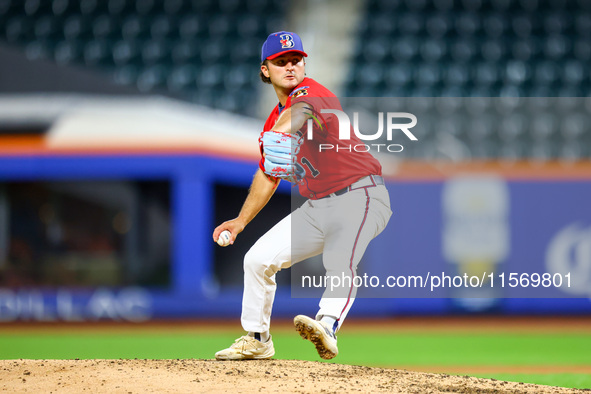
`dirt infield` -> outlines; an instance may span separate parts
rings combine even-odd
[[[213,392],[235,392],[239,393],[264,392],[328,393],[343,392],[438,393],[587,393],[591,390],[580,390],[468,377],[410,371],[292,360],[237,361],[190,360],[0,360],[0,390],[8,392],[78,393],[85,392],[139,393],[148,392],[169,393],[186,392],[198,393]]]

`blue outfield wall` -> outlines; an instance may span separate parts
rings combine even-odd
[[[591,182],[573,181],[506,181],[508,195],[507,206],[489,215],[480,213],[472,218],[444,207],[443,195],[449,191],[442,180],[419,182],[391,182],[387,184],[391,197],[393,216],[386,230],[371,243],[358,271],[385,280],[389,276],[421,276],[428,286],[402,289],[383,288],[376,292],[362,290],[349,316],[386,316],[416,314],[444,315],[449,313],[560,314],[591,314]],[[219,289],[212,285],[214,244],[211,240],[214,201],[214,186],[217,182],[247,188],[257,167],[255,162],[194,155],[106,155],[79,156],[0,157],[0,181],[120,179],[171,181],[173,236],[172,243],[173,283],[169,291],[144,288],[59,289],[50,291],[39,289],[0,289],[0,320],[90,320],[107,319],[140,321],[155,318],[229,317],[239,319],[241,305],[241,289]],[[483,221],[494,220],[499,234],[507,239],[499,242],[500,252],[488,247],[484,236],[483,250],[503,256],[496,261],[480,261],[477,250],[468,251],[467,260],[459,262],[444,256],[443,232],[466,231],[477,234]],[[318,298],[293,298],[289,289],[279,288],[275,299],[274,317],[290,317],[297,313],[315,314]],[[496,281],[491,289],[489,282],[474,289],[450,286],[433,289],[427,276],[460,276],[459,263],[464,264],[471,276],[493,275]],[[523,275],[553,273],[552,269],[562,269],[561,276],[571,271],[572,288],[550,286],[531,292],[532,286],[524,286]],[[290,193],[290,185],[283,182],[279,193]],[[505,287],[499,287],[502,273]],[[520,274],[511,278],[518,282],[509,282],[511,274]]]

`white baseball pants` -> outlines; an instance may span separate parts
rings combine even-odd
[[[370,241],[378,235],[386,226],[391,215],[389,195],[384,185],[350,191],[340,196],[329,197],[317,200],[309,200],[274,226],[255,243],[245,256],[244,263],[244,287],[241,322],[244,329],[251,332],[264,332],[269,331],[273,303],[276,289],[275,274],[280,270],[289,267],[293,264],[322,253],[327,276],[355,276],[357,266]],[[356,287],[351,285],[341,296],[336,297],[326,289],[320,302],[317,316],[326,315],[336,317],[337,323],[336,331],[340,328],[355,299]]]

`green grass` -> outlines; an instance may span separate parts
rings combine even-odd
[[[381,334],[343,333],[339,339],[339,356],[333,362],[360,365],[408,368],[458,366],[507,366],[507,372],[511,372],[511,366],[591,366],[591,334],[475,334],[471,335],[443,333],[405,334]],[[146,358],[150,359],[211,358],[216,351],[229,346],[236,336],[225,333],[198,334],[182,333],[168,333],[156,334],[140,332],[134,333],[27,334],[0,334],[0,359],[49,359],[98,358],[107,359]],[[591,388],[591,376],[577,373],[531,374],[491,373],[478,376],[511,381],[517,381],[566,387]],[[312,345],[292,332],[279,331],[274,333],[276,358],[320,361]]]
[[[394,365],[398,364],[409,365],[489,365],[591,365],[591,335],[573,334],[505,334],[415,334],[395,335],[381,334],[344,336],[339,343],[345,359],[349,358],[348,352],[357,357],[363,357],[365,363],[377,365]],[[360,341],[364,343],[367,350],[358,351]]]

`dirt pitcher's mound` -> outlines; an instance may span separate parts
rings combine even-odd
[[[414,372],[399,370],[293,360],[238,361],[190,360],[0,360],[0,390],[10,392],[56,392],[60,393],[105,392],[127,393],[150,392],[166,393],[233,392],[247,393],[256,392],[390,392],[413,393],[572,393],[584,391],[554,387],[439,374]]]

